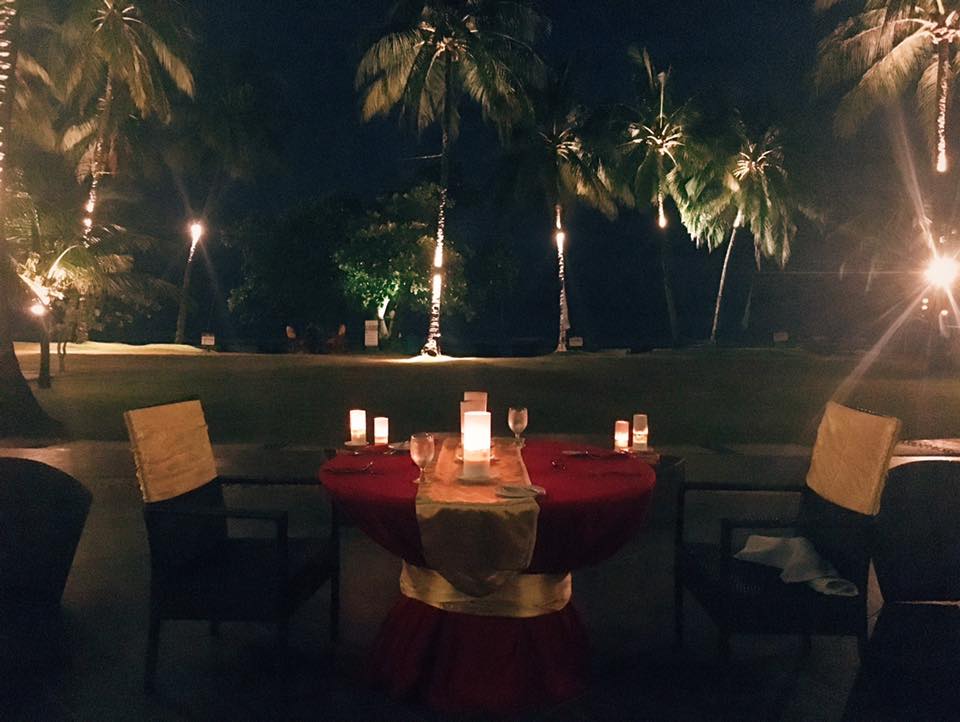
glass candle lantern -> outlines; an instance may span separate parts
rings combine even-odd
[[[463,479],[468,480],[483,480],[489,478],[491,435],[491,413],[484,411],[467,411],[464,415],[463,440]]]
[[[366,444],[367,440],[366,431],[366,414],[365,410],[359,409],[354,409],[349,411],[350,437],[351,444]]]
[[[648,451],[648,438],[649,432],[647,414],[636,413],[633,417],[632,444],[632,451],[643,452]]]
[[[630,425],[628,421],[624,420],[618,420],[615,422],[614,443],[614,448],[617,450],[627,450],[630,443]]]
[[[389,421],[387,417],[374,417],[374,444],[387,444],[389,440]]]

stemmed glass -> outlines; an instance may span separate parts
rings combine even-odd
[[[410,439],[410,454],[412,461],[420,468],[420,474],[415,483],[419,484],[426,482],[425,467],[432,461],[435,451],[435,443],[433,435],[429,433],[414,433]]]
[[[517,447],[523,448],[524,442],[521,437],[522,432],[526,429],[528,422],[528,410],[524,407],[510,407],[508,414],[508,425],[515,435]]]

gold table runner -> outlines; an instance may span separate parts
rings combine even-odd
[[[496,496],[497,488],[505,484],[529,485],[530,481],[518,447],[512,440],[494,439],[494,451],[498,461],[491,464],[491,472],[495,479],[488,484],[465,484],[458,481],[463,465],[456,459],[459,437],[445,438],[434,467],[427,475],[428,483],[420,485],[416,500],[416,511],[425,558],[431,569],[437,572],[458,591],[475,598],[489,595],[517,576],[529,566],[536,541],[539,506],[534,498],[507,499]]]

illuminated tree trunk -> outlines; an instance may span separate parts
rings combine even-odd
[[[12,332],[12,299],[17,277],[10,261],[11,255],[5,232],[5,169],[15,91],[16,64],[18,49],[16,42],[19,28],[19,21],[16,0],[0,0],[0,435],[61,433],[61,426],[48,416],[36,401],[23,375],[14,351]]]
[[[558,202],[555,206],[555,229],[554,236],[557,247],[558,261],[559,295],[559,332],[557,352],[567,352],[567,334],[571,326],[570,322],[566,286],[565,259],[565,245],[566,237],[562,222],[562,206]]]
[[[88,195],[88,199],[84,207],[85,213],[83,220],[83,233],[84,245],[88,245],[93,226],[98,196],[100,180],[104,174],[104,147],[106,135],[106,128],[111,110],[113,97],[112,80],[112,74],[108,71],[106,86],[103,96],[100,101],[97,137],[91,164],[91,183]]]
[[[450,149],[450,131],[452,119],[452,59],[446,54],[445,61],[445,94],[442,123],[441,175],[440,179],[439,202],[436,242],[432,268],[430,317],[427,338],[421,350],[421,355],[437,356],[442,353],[440,343],[441,334],[440,319],[443,284],[443,254],[445,238],[446,213],[449,181]]]
[[[194,252],[192,247],[188,257],[184,273],[175,332],[175,336],[174,343],[183,345],[185,337],[185,329],[192,264]]]
[[[949,38],[942,38],[937,41],[938,59],[937,82],[937,131],[938,135],[937,144],[937,171],[944,174],[948,168],[946,132],[948,105],[950,46]]]
[[[733,227],[724,260],[722,268],[712,325],[710,340],[712,343],[716,343],[720,312],[722,300],[728,268],[734,245],[735,238],[740,222],[739,215]]]
[[[45,315],[39,319],[41,333],[40,346],[40,363],[38,381],[39,388],[49,389],[51,385],[50,352],[50,343],[49,326],[46,314]]]

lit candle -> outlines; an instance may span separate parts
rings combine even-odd
[[[629,447],[630,426],[629,422],[625,420],[618,420],[615,422],[614,445],[615,450],[625,450]]]
[[[642,414],[638,413],[633,416],[632,451],[643,452],[648,450],[648,420],[646,414]]]
[[[466,400],[460,402],[460,415],[461,437],[461,446],[462,444],[462,438],[464,431],[464,417],[467,412],[476,411],[486,411],[485,406],[483,406],[479,400]]]
[[[389,439],[389,422],[387,417],[374,417],[374,444],[387,444]]]
[[[463,478],[469,480],[483,480],[489,478],[491,435],[491,413],[484,411],[467,411],[464,415],[463,448]]]
[[[479,402],[480,406],[478,410],[487,411],[487,404],[488,396],[487,392],[481,391],[465,391],[463,397],[465,401],[474,401]]]
[[[356,444],[367,444],[366,426],[367,427],[365,410],[359,409],[354,409],[349,412],[350,431],[351,437],[351,443]]]

